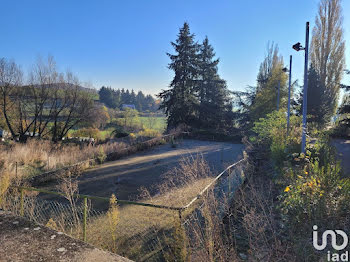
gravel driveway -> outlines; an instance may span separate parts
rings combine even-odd
[[[198,154],[202,155],[209,164],[212,170],[214,176],[224,169],[224,166],[233,163],[241,158],[244,147],[242,144],[234,144],[230,143],[185,139],[180,142],[176,148],[172,148],[169,144],[158,146],[153,149],[135,154],[122,159],[106,163],[95,168],[87,170],[79,179],[79,192],[85,194],[108,197],[113,193],[120,199],[134,199],[139,193],[139,188],[144,187],[152,191],[152,187],[162,181],[162,175],[178,164],[182,157],[190,156],[194,156]]]

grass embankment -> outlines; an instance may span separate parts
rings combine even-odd
[[[274,112],[255,122],[253,130],[255,134],[250,138],[260,159],[256,170],[248,182],[237,201],[235,228],[239,228],[238,232],[240,241],[237,249],[250,261],[323,261],[327,259],[327,250],[317,252],[309,238],[313,233],[313,226],[317,225],[320,231],[339,229],[348,232],[350,228],[349,218],[350,200],[350,180],[343,177],[343,173],[339,163],[336,159],[336,153],[330,142],[327,132],[319,132],[315,135],[316,141],[307,143],[305,154],[300,153],[301,118],[294,115],[291,119],[291,126],[289,136],[287,136],[286,129],[281,127],[286,126],[285,112]]]

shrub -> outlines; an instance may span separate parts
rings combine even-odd
[[[280,207],[282,214],[285,219],[288,232],[294,245],[295,253],[311,261],[320,261],[320,256],[325,255],[316,252],[309,240],[312,230],[313,225],[326,229],[341,228],[346,231],[350,230],[348,215],[348,211],[350,207],[350,182],[349,178],[343,179],[339,162],[336,161],[334,149],[330,144],[327,136],[322,135],[314,145],[309,145],[306,155],[302,155],[293,159],[294,163],[291,160],[291,165],[285,173],[284,178],[286,183],[282,193],[279,198],[281,200]]]
[[[112,130],[112,134],[116,137],[114,138],[121,138],[126,137],[130,134],[121,127],[117,127],[113,132]]]
[[[329,132],[332,137],[339,138],[349,138],[350,136],[350,127],[344,123],[338,122],[336,124]]]
[[[135,140],[136,139],[136,135],[134,133],[130,133],[129,136],[132,140]]]
[[[295,180],[290,185],[286,187],[282,196],[282,209],[292,224],[311,222],[318,221],[318,223],[323,223],[330,217],[335,217],[340,218],[344,216],[344,212],[350,208],[350,183],[348,179],[341,179],[341,171],[339,163],[327,162],[324,166],[320,166],[318,160],[313,160],[313,162],[307,165],[304,170],[300,171]]]
[[[148,137],[157,137],[161,136],[161,133],[158,131],[154,129],[147,129],[147,128],[143,130],[138,133],[139,136]]]
[[[103,147],[100,146],[99,149],[99,151],[96,157],[98,163],[100,164],[104,163],[107,157],[104,151]]]
[[[122,118],[117,120],[118,123],[124,127],[128,127],[132,128],[138,126],[139,118],[139,113],[136,109],[126,108],[125,108],[122,113]]]
[[[174,228],[170,238],[167,239],[168,244],[168,248],[165,253],[164,256],[166,261],[172,261],[185,262],[189,260],[188,258],[187,247],[187,238],[186,233],[183,226],[178,218],[175,218],[174,223]]]
[[[54,230],[58,231],[59,229],[56,222],[51,218],[50,218],[46,224],[46,227],[48,227]]]
[[[81,128],[83,129],[79,129],[72,132],[71,135],[73,137],[88,137],[96,139],[101,139],[102,137],[101,131],[99,129],[95,128]]]
[[[289,152],[298,152],[299,150],[300,139],[301,129],[301,121],[300,117],[294,116],[290,116],[290,128],[288,137],[287,135],[287,122],[285,113],[282,111],[275,112],[268,114],[265,118],[261,118],[256,122],[254,124],[253,130],[257,135],[252,141],[262,146],[270,148],[271,156],[277,167],[282,167],[283,161],[285,161]]]

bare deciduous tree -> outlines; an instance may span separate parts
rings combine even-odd
[[[40,58],[29,75],[28,84],[22,85],[22,73],[18,66],[13,62],[9,62],[4,59],[0,59],[0,70],[1,106],[7,126],[14,138],[18,137],[20,141],[25,142],[28,136],[36,137],[40,138],[51,134],[52,140],[56,142],[66,136],[69,130],[78,124],[84,121],[91,121],[90,115],[93,108],[93,100],[91,94],[81,87],[79,80],[68,71],[66,74],[58,73],[56,69],[55,63],[52,57],[48,57],[47,62],[43,62]]]
[[[18,65],[14,62],[1,58],[0,61],[0,90],[1,100],[0,104],[2,109],[2,112],[6,122],[7,126],[13,137],[17,135],[11,119],[14,113],[13,113],[16,109],[16,102],[14,98],[15,97],[19,87],[22,85],[22,78],[23,74],[21,70]]]

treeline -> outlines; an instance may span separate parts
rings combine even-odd
[[[350,101],[347,94],[345,94],[341,107],[338,108],[338,104],[340,92],[340,87],[346,89],[347,86],[341,84],[344,66],[344,49],[338,48],[334,59],[321,63],[318,59],[325,51],[322,46],[318,46],[317,35],[313,35],[313,39],[311,47],[311,61],[308,72],[307,119],[308,125],[322,129],[332,121],[332,118],[338,114],[344,123],[348,125],[347,117],[343,117],[349,112],[348,106]],[[234,92],[236,102],[238,110],[236,115],[238,121],[243,129],[248,130],[252,127],[253,123],[263,117],[277,109],[278,93],[277,88],[280,87],[279,100],[279,109],[286,112],[288,97],[288,70],[285,71],[283,59],[279,52],[277,45],[272,44],[267,47],[267,53],[264,60],[261,64],[257,79],[257,85],[248,87],[245,91]],[[303,100],[303,87],[298,88],[298,83],[294,80],[291,87],[291,114],[298,116],[302,116]],[[340,42],[333,41],[334,49],[338,46],[342,47],[344,42],[340,40]],[[313,31],[317,33],[317,25]],[[331,35],[330,38],[335,37]],[[326,78],[324,74],[328,75]]]
[[[345,94],[342,106],[338,108],[340,92],[340,87],[346,87],[340,83],[344,74],[345,64],[345,43],[343,34],[344,30],[342,24],[341,8],[339,0],[326,0],[321,2],[318,15],[316,18],[315,25],[312,31],[312,39],[310,47],[310,63],[308,67],[307,114],[307,121],[308,125],[322,129],[330,123],[335,115],[344,115],[348,113],[349,97]],[[241,114],[237,114],[242,127],[248,130],[253,124],[256,121],[277,109],[277,88],[280,84],[280,99],[279,110],[287,111],[288,89],[287,81],[288,75],[288,69],[284,67],[284,63],[277,46],[273,44],[268,46],[266,57],[261,64],[257,79],[257,85],[249,88],[242,92],[235,92],[237,105]],[[302,115],[303,101],[303,86],[298,90],[296,81],[292,83],[292,108],[291,113],[298,116]],[[324,11],[330,8],[328,13]],[[345,116],[345,124],[348,120]]]
[[[70,73],[61,73],[56,70],[55,62],[51,56],[46,62],[39,60],[30,72],[28,73],[29,77],[24,79],[22,70],[15,62],[9,61],[4,58],[0,58],[0,128],[8,130],[12,137],[22,142],[26,141],[28,137],[43,138],[51,138],[52,141],[58,141],[67,135],[68,131],[77,125],[90,123],[91,119],[96,119],[92,115],[96,110],[93,101],[94,94],[82,88],[78,79]]]
[[[141,90],[136,94],[133,89],[131,92],[127,89],[121,88],[123,89],[115,89],[108,87],[102,86],[98,92],[99,96],[100,102],[104,103],[108,107],[114,109],[121,109],[123,104],[130,104],[135,105],[135,108],[139,111],[149,111],[154,112],[158,110],[159,106],[156,100],[150,95],[145,95]]]
[[[158,96],[161,100],[160,108],[164,110],[168,118],[167,119],[168,128],[172,128],[182,124],[192,127],[216,130],[228,130],[233,127],[233,119],[232,102],[231,97],[226,85],[226,81],[221,78],[218,73],[218,67],[219,59],[215,59],[215,53],[207,38],[199,45],[195,40],[195,35],[191,33],[188,23],[184,23],[183,27],[181,28],[176,41],[171,44],[175,50],[175,54],[167,54],[171,61],[168,68],[174,71],[174,78],[170,84],[170,88],[159,93]]]

